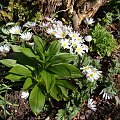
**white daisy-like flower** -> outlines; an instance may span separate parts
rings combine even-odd
[[[65,48],[70,49],[70,44],[69,39],[61,39],[60,44],[61,42],[61,46],[65,49]]]
[[[84,24],[91,25],[95,22],[93,18],[90,18],[86,17],[84,21],[86,23]]]
[[[48,28],[46,31],[47,33],[51,35],[55,35],[56,33],[56,31],[52,28]]]
[[[79,54],[81,57],[85,52],[81,44],[78,44],[75,50],[75,53]]]
[[[64,29],[67,33],[68,34],[74,29],[70,26],[68,26],[64,25]]]
[[[93,68],[95,69],[88,70],[90,71],[86,74],[87,79],[92,82],[95,80],[99,79],[101,75],[102,72],[97,70],[98,69]]]
[[[83,68],[79,68],[84,71],[81,71],[85,74],[89,73],[91,71],[91,67],[92,68],[94,67],[88,65],[86,66],[81,67]]]
[[[100,93],[99,95],[103,94],[102,95],[103,99],[107,100],[105,99],[111,99],[113,97],[112,93],[108,92],[106,88],[104,88]]]
[[[28,98],[29,94],[29,92],[24,92],[24,90],[21,94],[21,98],[26,99]]]
[[[50,25],[50,22],[46,22],[48,23],[43,23],[39,26],[41,27],[46,28]]]
[[[8,31],[12,34],[20,34],[21,30],[21,27],[19,26],[15,26],[13,27]]]
[[[88,42],[92,41],[92,36],[90,35],[87,36],[86,35],[84,39]]]
[[[69,35],[71,38],[72,39],[79,39],[77,38],[81,35],[79,33],[74,31],[75,32],[70,32]]]
[[[84,39],[80,36],[76,38],[78,39],[77,40],[81,43],[85,42],[84,41]]]
[[[59,21],[55,20],[54,19],[54,24],[55,24],[59,27],[63,27],[63,23],[62,22],[58,20]]]
[[[97,109],[95,104],[93,100],[94,99],[88,99],[88,105],[87,103],[88,108],[89,108],[94,111],[98,110]]]
[[[88,66],[90,65],[86,66],[82,66],[84,67],[79,69],[84,70],[82,71],[84,75],[85,74],[88,80],[92,82],[95,80],[99,79],[101,75],[102,71],[98,71],[95,67],[94,69],[93,66]]]
[[[73,39],[69,42],[71,42],[71,46],[75,47],[79,44],[81,43],[77,40],[75,39]]]
[[[29,41],[32,37],[33,33],[29,32],[25,32],[25,33],[20,34],[20,37],[24,40]]]
[[[60,28],[55,29],[56,33],[53,35],[57,38],[65,38],[67,34],[65,30],[64,32],[64,29]]]
[[[37,25],[36,22],[31,22],[29,21],[22,26],[27,27],[29,27],[27,28],[34,27]]]
[[[9,47],[6,43],[5,45],[0,46],[0,52],[4,54],[4,53],[8,53],[10,50],[10,45]]]

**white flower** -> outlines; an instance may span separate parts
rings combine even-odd
[[[79,36],[78,38],[77,36],[77,40],[81,43],[85,42],[84,41],[84,39],[83,38]]]
[[[75,50],[75,53],[79,54],[81,57],[85,52],[81,44],[78,44]]]
[[[20,37],[24,40],[29,41],[32,37],[33,34],[31,32],[28,32],[20,34]]]
[[[72,30],[73,28],[70,26],[68,26],[64,25],[64,30],[69,34]]]
[[[51,35],[55,35],[56,33],[56,31],[52,28],[48,28],[46,32]]]
[[[59,21],[55,20],[54,19],[54,24],[55,24],[60,27],[63,27],[63,23],[62,22],[58,20]]]
[[[99,78],[101,75],[101,71],[96,71],[98,70],[94,68],[94,69],[89,70],[89,71],[86,75],[87,79],[91,81],[92,82],[95,80],[99,79]]]
[[[105,87],[100,93],[99,95],[103,94],[102,97],[103,95],[103,99],[111,99],[113,96],[110,92],[109,93]]]
[[[65,49],[65,48],[70,49],[70,46],[69,39],[63,39],[59,42],[61,42],[61,46]]]
[[[35,27],[36,25],[36,23],[34,22],[29,22],[29,21],[22,26],[27,27],[29,28],[30,27]]]
[[[93,66],[88,66],[90,65],[86,66],[82,66],[84,67],[79,69],[84,70],[82,71],[84,75],[85,74],[88,80],[92,82],[95,80],[99,79],[100,77],[102,72],[97,70],[96,68],[93,68]]]
[[[75,47],[79,44],[81,43],[77,40],[75,39],[73,39],[71,40],[71,44],[74,48]]]
[[[71,38],[72,39],[79,39],[77,38],[81,35],[77,32],[70,32],[69,35]]]
[[[89,35],[84,38],[87,42],[90,42],[92,40],[92,36]]]
[[[24,90],[21,94],[21,98],[27,99],[29,95],[29,93],[28,92],[24,92]]]
[[[88,99],[88,106],[87,104],[88,108],[89,108],[94,111],[98,110],[97,109],[95,104],[93,100],[94,99]]]
[[[46,22],[48,23],[43,23],[39,26],[45,28],[49,26],[50,24],[50,22]]]
[[[13,27],[8,31],[12,34],[20,34],[21,30],[21,27],[19,26],[15,26]]]
[[[87,65],[89,66],[84,66],[81,68],[80,69],[84,71],[81,71],[85,74],[89,73],[91,70],[92,66]]]
[[[2,46],[0,46],[0,52],[3,53],[8,53],[10,51],[10,47],[6,44]]]
[[[65,38],[67,34],[65,30],[64,32],[64,29],[60,28],[55,29],[56,33],[53,35],[57,38]]]
[[[87,45],[83,44],[83,46],[82,46],[84,51],[88,52],[88,48],[89,49]]]
[[[28,42],[28,45],[33,46],[34,46],[34,42]]]
[[[90,18],[86,17],[84,21],[86,23],[84,24],[91,25],[95,22],[92,18]]]

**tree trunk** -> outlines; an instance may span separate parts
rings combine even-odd
[[[69,14],[72,14],[73,16],[73,26],[76,31],[84,18],[85,20],[85,17],[93,17],[97,11],[100,7],[101,6],[102,6],[106,3],[110,1],[111,0],[39,0],[42,4],[41,3],[43,10],[43,15],[46,16],[52,17],[55,13],[58,13],[63,12],[63,16],[66,20],[67,19]]]

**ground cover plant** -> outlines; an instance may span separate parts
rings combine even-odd
[[[73,2],[68,0],[63,2],[53,1],[40,1],[28,0],[24,1],[20,0],[17,1],[9,0],[4,2],[0,3],[1,10],[0,11],[0,84],[0,119],[21,120],[26,119],[33,120],[37,119],[48,120],[96,120],[100,119],[105,120],[119,120],[120,98],[119,92],[120,88],[119,84],[120,76],[120,24],[119,9],[120,1],[106,1],[106,4],[102,1],[98,3],[98,1],[77,1]],[[86,7],[82,13],[77,10],[82,10],[81,5],[85,6],[89,3],[88,10]],[[88,11],[94,7],[93,11]],[[98,13],[103,13],[102,15]]]

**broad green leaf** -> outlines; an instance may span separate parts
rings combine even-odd
[[[24,78],[26,77],[18,75],[12,74],[10,74],[5,77],[5,78],[10,80],[13,81],[19,81],[23,79]]]
[[[21,65],[17,66],[19,65],[15,66],[8,72],[13,73],[17,75],[30,76],[32,76],[31,71],[27,68]]]
[[[59,86],[55,85],[51,91],[50,94],[52,97],[58,101],[62,100],[63,95],[61,90]]]
[[[47,51],[48,56],[54,55],[58,53],[60,50],[60,43],[57,39],[56,41],[53,41],[50,45]]]
[[[51,74],[44,70],[40,72],[41,75],[45,83],[47,92],[48,94],[54,86],[56,81],[55,80],[54,74]]]
[[[0,62],[8,67],[12,67],[16,65],[17,65],[16,62],[16,60],[10,59],[2,59],[4,60],[0,60]]]
[[[67,99],[68,97],[68,93],[65,87],[59,86],[63,94]]]
[[[45,43],[44,42],[39,36],[33,35],[33,37],[35,44],[36,45],[38,50],[40,51],[38,52],[43,52],[44,51],[44,47]]]
[[[63,65],[65,64],[57,64],[55,65],[48,68],[48,69],[54,73],[60,76],[66,77],[70,77],[71,75],[69,69],[65,66]]]
[[[25,55],[21,52],[16,52],[14,56],[15,59],[17,59],[17,62],[25,66],[26,65],[28,65],[34,67],[38,66],[38,65],[37,61],[38,62],[35,58],[31,58]]]
[[[31,109],[37,117],[37,115],[38,115],[43,108],[45,103],[45,97],[43,93],[42,93],[40,88],[36,85],[32,90],[30,94],[29,101]]]
[[[20,48],[19,50],[24,54],[29,57],[31,57],[35,58],[36,56],[35,55],[30,48]]]
[[[29,89],[33,84],[32,79],[29,77],[28,77],[25,82],[23,86],[23,91],[25,91]]]
[[[35,59],[41,63],[44,63],[44,61],[40,60],[39,56],[34,54],[30,48],[21,48],[20,51],[25,55],[30,58],[34,58]]]
[[[76,59],[76,55],[75,55],[68,53],[60,53],[58,54],[53,56],[50,60],[50,61],[54,61],[52,62],[57,61],[58,61],[59,64],[61,61],[61,63],[65,62],[69,62]]]
[[[56,84],[65,88],[67,88],[74,91],[77,91],[76,87],[75,87],[72,85],[66,80],[56,80]]]
[[[15,45],[11,45],[13,51],[16,52],[20,52],[20,50],[18,49],[22,48],[22,47]]]
[[[72,61],[75,61],[77,56],[69,53],[60,53],[56,55],[55,55],[49,59],[49,63],[48,63],[47,67],[55,64],[62,63],[68,63]]]
[[[79,78],[77,77],[81,77],[81,75],[79,69],[73,65],[69,64],[62,63],[64,64],[60,63],[62,64],[57,64],[50,67],[48,69],[54,73],[58,75],[64,77],[62,78],[67,77],[71,77],[71,78],[75,77]]]

